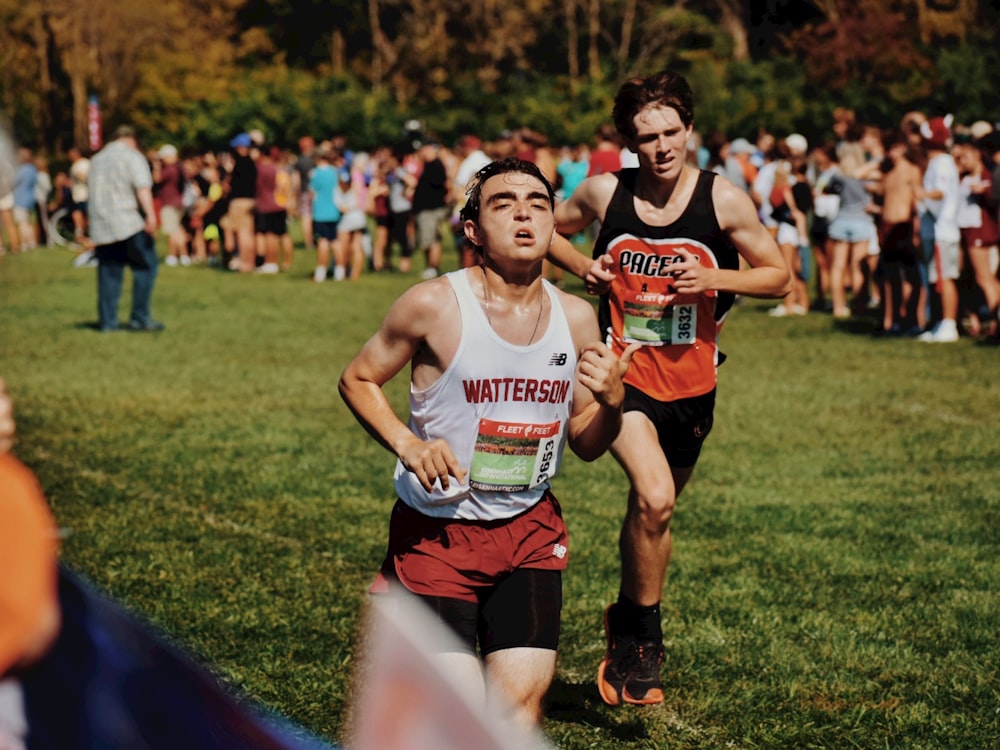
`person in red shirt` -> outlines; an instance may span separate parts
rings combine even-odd
[[[588,172],[588,177],[620,170],[622,166],[620,142],[618,134],[610,124],[602,124],[595,130],[595,148],[591,151]]]
[[[153,162],[152,172],[154,184],[153,188],[154,198],[159,208],[161,229],[168,242],[167,256],[164,263],[168,266],[190,265],[190,258],[187,251],[188,237],[183,225],[184,211],[184,193],[186,181],[180,162],[177,148],[168,143],[159,149]]]
[[[988,312],[985,321],[980,321],[980,332],[995,337],[998,333],[998,313],[1000,309],[1000,283],[991,262],[991,256],[996,256],[1000,235],[998,228],[998,205],[992,199],[993,186],[991,170],[987,165],[988,155],[984,154],[980,144],[975,142],[967,142],[952,149],[961,173],[960,191],[962,200],[959,210],[958,221],[964,248],[974,274],[976,283],[982,292]]]

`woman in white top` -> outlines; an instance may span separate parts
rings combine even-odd
[[[340,164],[340,177],[335,200],[342,213],[342,217],[338,225],[338,236],[334,251],[335,264],[334,273],[335,280],[339,281],[348,276],[352,281],[360,278],[365,264],[365,240],[367,236],[367,225],[366,202],[367,194],[366,171],[368,160],[367,154],[359,153],[354,156],[349,167],[344,164]]]

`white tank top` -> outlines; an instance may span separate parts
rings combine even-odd
[[[492,520],[512,517],[536,504],[545,493],[561,462],[572,401],[577,357],[572,335],[557,295],[547,281],[541,280],[552,309],[548,325],[538,340],[525,347],[506,342],[493,331],[469,282],[467,270],[446,273],[458,301],[462,324],[461,340],[451,363],[434,384],[423,390],[410,389],[410,429],[423,440],[445,438],[461,466],[468,472],[465,484],[452,483],[446,492],[437,485],[431,494],[425,491],[415,476],[397,461],[394,478],[397,494],[408,505],[429,516],[475,520]]]

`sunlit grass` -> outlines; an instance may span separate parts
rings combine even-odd
[[[626,489],[619,468],[608,456],[588,465],[571,458],[555,486],[571,531],[571,562],[565,580],[562,650],[545,731],[563,748],[987,748],[1000,737],[1000,645],[1000,429],[998,421],[1000,350],[961,343],[937,347],[910,340],[877,340],[820,314],[791,320],[770,318],[763,302],[747,301],[733,310],[725,328],[716,425],[675,519],[675,552],[663,605],[667,646],[665,706],[609,710],[592,684],[603,649],[600,613],[617,592],[617,539]],[[20,434],[15,453],[36,471],[65,534],[63,560],[208,661],[228,681],[326,737],[337,740],[349,696],[355,637],[367,585],[381,560],[392,496],[392,458],[359,428],[335,392],[339,372],[377,325],[388,306],[417,276],[371,275],[351,284],[310,284],[311,256],[299,250],[292,274],[253,278],[204,268],[162,268],[152,308],[168,328],[161,334],[99,334],[84,325],[95,318],[95,271],[74,269],[62,250],[0,258],[0,371],[15,399]],[[404,409],[407,389],[403,376],[387,389],[394,404]]]

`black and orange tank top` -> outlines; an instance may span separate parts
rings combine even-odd
[[[606,253],[614,257],[616,278],[600,301],[599,316],[602,331],[609,332],[609,344],[619,356],[627,343],[639,342],[644,345],[635,355],[625,381],[657,400],[669,401],[703,395],[716,386],[716,369],[719,363],[718,334],[735,298],[731,293],[710,291],[695,295],[678,294],[672,287],[671,265],[682,259],[677,248],[684,248],[708,268],[739,269],[739,254],[719,226],[712,198],[713,172],[701,171],[687,207],[675,221],[665,226],[648,225],[639,219],[634,206],[634,187],[638,169],[624,169],[617,173],[619,182],[609,205],[594,247],[595,259]]]

